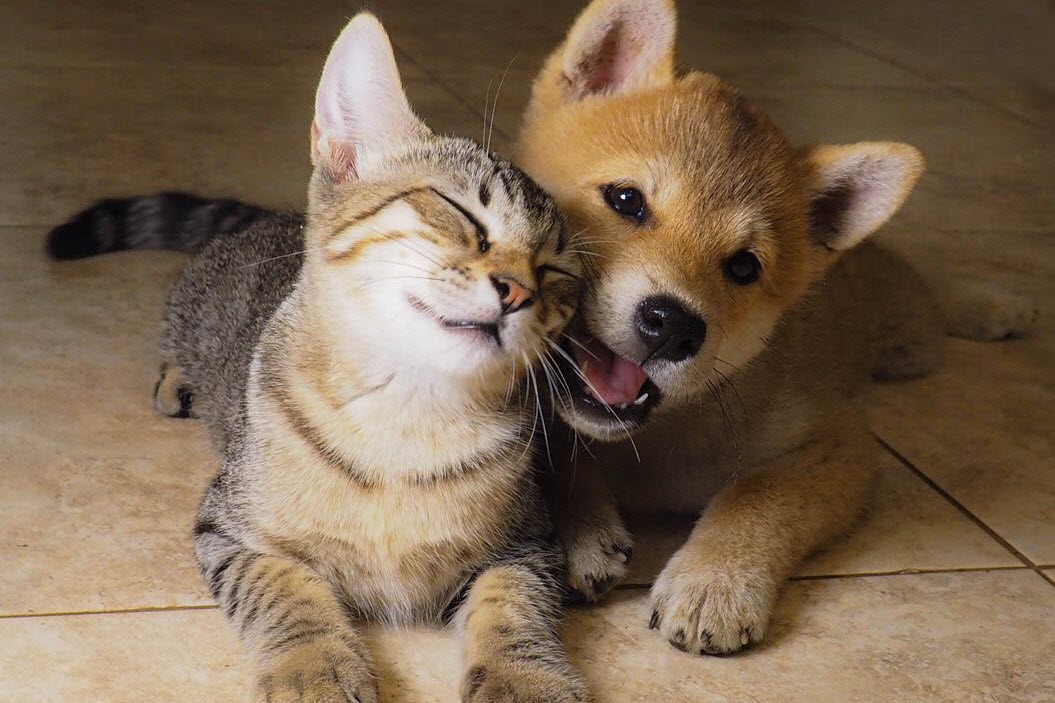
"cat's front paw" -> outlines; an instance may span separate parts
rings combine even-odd
[[[461,686],[461,703],[584,703],[589,700],[588,691],[584,682],[569,665],[542,662],[506,661],[492,660],[471,665],[467,670]]]
[[[690,547],[685,547],[671,559],[653,586],[651,594],[652,614],[649,627],[657,630],[675,648],[689,653],[718,655],[731,654],[761,640],[770,617],[774,600],[780,585],[767,574],[721,564],[693,553]]]
[[[184,383],[183,376],[179,368],[172,365],[163,364],[159,371],[159,377],[154,386],[154,405],[156,410],[162,414],[174,418],[188,418],[192,416],[193,394],[189,386]]]
[[[561,538],[567,552],[567,583],[574,598],[592,603],[624,579],[628,571],[632,556],[632,537],[617,516],[613,515],[610,519],[600,522],[583,522],[566,526],[562,531]]]
[[[369,662],[365,661],[351,649],[338,643],[319,641],[294,648],[276,655],[260,667],[256,684],[256,699],[259,703],[280,701],[284,703],[375,703],[379,700],[376,678]]]

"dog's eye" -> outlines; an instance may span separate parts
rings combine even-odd
[[[644,196],[638,189],[624,185],[609,185],[602,189],[603,195],[609,206],[620,215],[634,219],[640,223],[646,219],[647,215]]]
[[[725,274],[735,283],[741,285],[748,285],[758,280],[761,272],[761,264],[755,255],[746,250],[741,250],[725,261]]]

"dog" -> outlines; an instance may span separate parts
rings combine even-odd
[[[567,429],[550,432],[556,469],[551,493],[555,517],[570,560],[569,586],[592,601],[625,576],[633,544],[619,513],[681,512],[701,515],[688,539],[668,562],[651,589],[651,626],[682,652],[732,654],[762,639],[782,585],[805,556],[852,526],[867,504],[876,482],[879,448],[863,424],[855,396],[869,377],[900,378],[928,374],[941,360],[945,322],[927,285],[903,260],[867,241],[903,204],[925,167],[921,151],[906,144],[883,142],[795,147],[761,109],[730,85],[710,73],[675,71],[676,12],[671,0],[594,0],[580,15],[537,77],[517,145],[517,161],[553,195],[587,245],[588,291],[559,352],[564,380],[555,407]],[[590,441],[589,452],[574,451],[580,437]]]

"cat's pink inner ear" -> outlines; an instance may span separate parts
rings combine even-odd
[[[427,134],[427,129],[414,114],[404,93],[394,55],[388,37],[380,23],[373,15],[362,13],[352,19],[335,42],[326,61],[316,94],[315,117],[312,127],[312,157],[314,165],[328,167],[337,177],[348,178],[360,177],[363,157],[372,151],[391,149],[398,140],[411,140]]]
[[[565,45],[563,59],[563,76],[565,83],[565,97],[570,100],[578,100],[593,95],[612,95],[663,84],[672,81],[676,19],[673,7],[669,0],[596,0],[583,13],[572,27]]]

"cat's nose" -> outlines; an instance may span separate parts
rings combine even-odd
[[[491,276],[492,283],[498,294],[501,304],[503,315],[507,315],[529,306],[534,302],[535,296],[534,291],[524,286],[514,278],[503,276]]]

